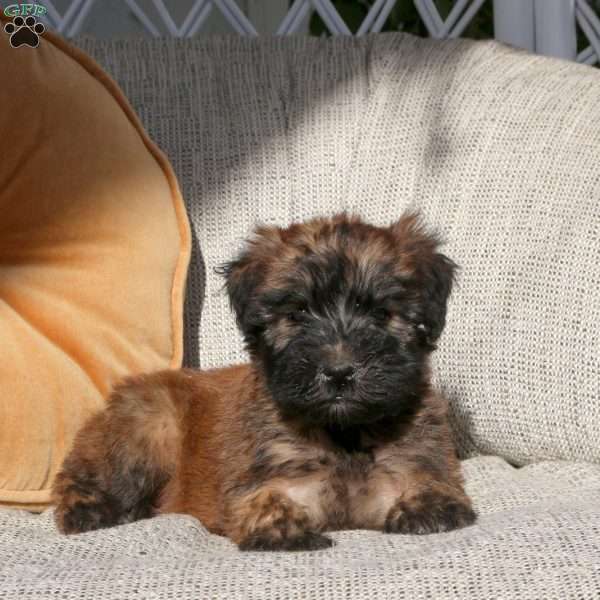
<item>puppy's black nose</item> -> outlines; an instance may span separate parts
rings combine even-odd
[[[345,387],[351,380],[354,377],[355,371],[354,367],[350,365],[336,365],[324,368],[323,373],[326,380],[339,388]]]

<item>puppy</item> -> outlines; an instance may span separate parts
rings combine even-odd
[[[344,214],[287,227],[259,227],[238,258],[223,267],[228,294],[252,362],[215,371],[167,371],[130,378],[114,390],[105,409],[91,418],[78,435],[53,486],[57,524],[64,533],[77,533],[124,523],[162,513],[187,513],[197,518],[212,532],[230,537],[243,550],[315,550],[332,545],[324,531],[360,528],[407,534],[442,532],[473,523],[475,516],[465,492],[446,417],[446,403],[430,386],[429,357],[444,327],[447,302],[456,265],[437,251],[439,241],[425,230],[416,214],[407,214],[389,228],[379,228]]]

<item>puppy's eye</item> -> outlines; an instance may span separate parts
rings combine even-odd
[[[307,314],[307,310],[305,307],[301,307],[287,313],[287,318],[293,322],[300,322],[304,320]]]

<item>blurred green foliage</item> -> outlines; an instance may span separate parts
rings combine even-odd
[[[413,0],[397,0],[384,26],[382,31],[402,31],[421,36],[427,36],[428,33],[415,7]],[[353,33],[357,31],[375,0],[331,0],[335,7]],[[493,16],[493,4],[491,0],[487,0],[467,27],[462,36],[474,39],[485,39],[494,37]],[[309,26],[311,35],[331,35],[318,14],[313,12]],[[454,4],[454,0],[434,0],[442,18],[446,18]],[[578,52],[589,46],[589,42],[578,25],[577,32]],[[600,13],[600,0],[590,0],[590,5]]]
[[[427,36],[428,33],[414,5],[413,0],[398,0],[390,13],[382,31],[403,31],[421,36]],[[332,0],[333,4],[352,32],[356,32],[375,0]],[[491,0],[487,0],[478,12],[464,32],[463,37],[482,39],[493,37],[493,9]],[[311,35],[330,35],[318,13],[314,12],[311,18],[309,27]],[[445,19],[453,6],[453,0],[434,0],[441,16]]]

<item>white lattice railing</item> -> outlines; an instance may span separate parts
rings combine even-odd
[[[567,58],[588,64],[600,63],[600,19],[592,7],[593,0],[493,0],[495,38],[539,53]],[[123,0],[148,33],[155,36],[167,34],[178,37],[190,37],[200,31],[212,11],[219,11],[235,32],[244,35],[258,35],[256,28],[234,0],[193,0],[186,17],[177,25],[164,0],[152,0],[155,11],[154,17],[149,16],[138,0]],[[449,14],[443,20],[434,0],[414,0],[415,6],[431,37],[443,38],[460,36],[486,0],[456,0]],[[350,30],[330,0],[294,0],[275,32],[281,36],[297,32],[304,26],[310,13],[316,10],[327,29],[334,35],[351,35]],[[69,37],[83,32],[87,21],[93,18],[96,0],[71,0],[68,8],[61,15],[51,0],[45,0],[47,24]],[[381,31],[397,0],[376,0],[355,35]],[[591,45],[577,54],[577,24]]]
[[[590,65],[600,61],[600,20],[596,14],[585,0],[578,0],[575,9],[575,13],[577,21],[587,39],[591,45],[577,55],[577,61],[585,63]]]

